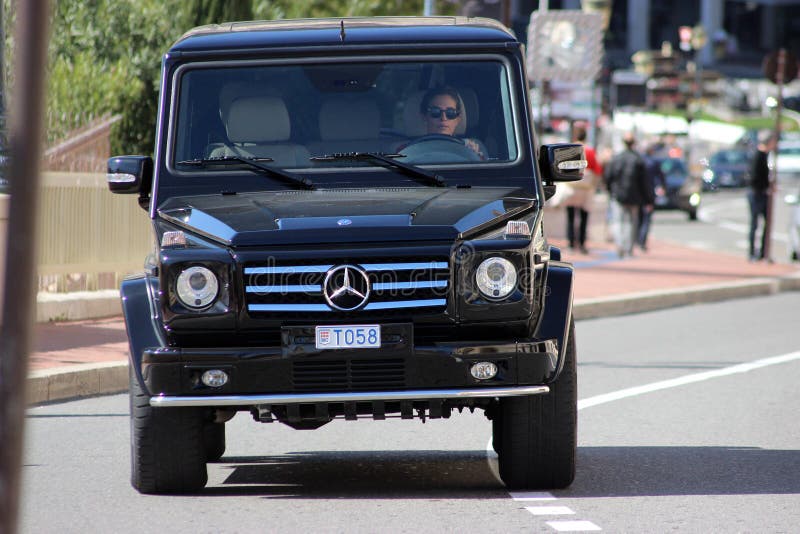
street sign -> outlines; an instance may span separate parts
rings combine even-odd
[[[783,66],[783,75],[780,81],[784,84],[791,82],[798,75],[798,61],[796,56],[792,53],[788,51],[784,51]],[[763,67],[765,77],[775,84],[779,84],[778,74],[779,58],[780,50],[769,54],[764,58]]]
[[[588,13],[578,10],[555,10],[542,13],[536,11],[532,13],[528,30],[528,41],[526,61],[529,79],[537,82],[555,80],[576,82],[596,79],[602,66],[603,46],[602,16],[597,13]]]

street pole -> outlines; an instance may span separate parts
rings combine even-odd
[[[781,119],[783,103],[782,94],[784,79],[784,73],[786,66],[786,49],[780,48],[777,55],[775,80],[777,87],[777,94],[776,117],[774,132],[774,137],[775,141],[772,146],[773,156],[773,164],[769,174],[769,185],[767,189],[767,205],[764,230],[765,234],[765,244],[763,254],[765,260],[772,263],[771,253],[772,227],[772,223],[774,203],[774,195],[777,184],[778,163],[777,152],[781,134]]]
[[[0,534],[14,534],[17,530],[17,519],[19,510],[23,432],[25,420],[28,355],[35,309],[36,249],[36,217],[40,177],[39,168],[41,153],[43,92],[45,73],[49,1],[17,1],[15,40],[16,45],[15,80],[9,122],[9,161],[8,170],[11,192],[5,262],[4,293],[0,317]]]

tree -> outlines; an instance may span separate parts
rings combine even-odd
[[[91,118],[110,113],[123,116],[112,131],[112,153],[148,153],[153,152],[162,55],[184,32],[198,25],[256,19],[267,19],[362,16],[417,15],[422,14],[423,0],[82,0],[59,0],[54,3],[51,24],[52,32],[49,46],[47,112],[48,116],[47,137],[49,142],[61,139],[71,129]],[[3,24],[6,31],[6,72],[12,72],[10,61],[13,57],[13,5],[11,0],[1,0],[5,8]],[[458,2],[452,0],[439,0],[437,8],[439,14],[455,14]]]

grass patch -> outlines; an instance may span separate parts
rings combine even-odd
[[[726,120],[710,113],[702,112],[694,116],[694,120],[701,120],[736,125],[749,130],[754,130],[773,129],[775,125],[775,121],[774,117],[753,117],[741,116],[737,117],[733,120]],[[782,131],[800,131],[800,125],[798,121],[784,114],[782,117],[782,122],[781,127]],[[674,109],[674,110],[659,111],[654,113],[664,116],[687,118],[688,114],[685,110]]]

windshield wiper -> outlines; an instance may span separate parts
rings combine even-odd
[[[178,162],[177,165],[181,165],[207,167],[217,164],[226,165],[230,163],[241,163],[249,167],[260,171],[276,178],[283,182],[301,189],[314,190],[314,185],[312,181],[306,178],[283,169],[273,167],[260,163],[274,160],[268,157],[255,157],[251,158],[238,156],[222,156],[224,157],[186,160]]]
[[[311,161],[319,162],[343,160],[367,161],[392,167],[401,171],[420,182],[426,185],[438,187],[445,187],[446,183],[443,177],[437,174],[429,172],[419,167],[397,161],[395,158],[406,157],[400,154],[385,154],[373,152],[351,152],[349,153],[336,153],[328,155],[311,157]]]

